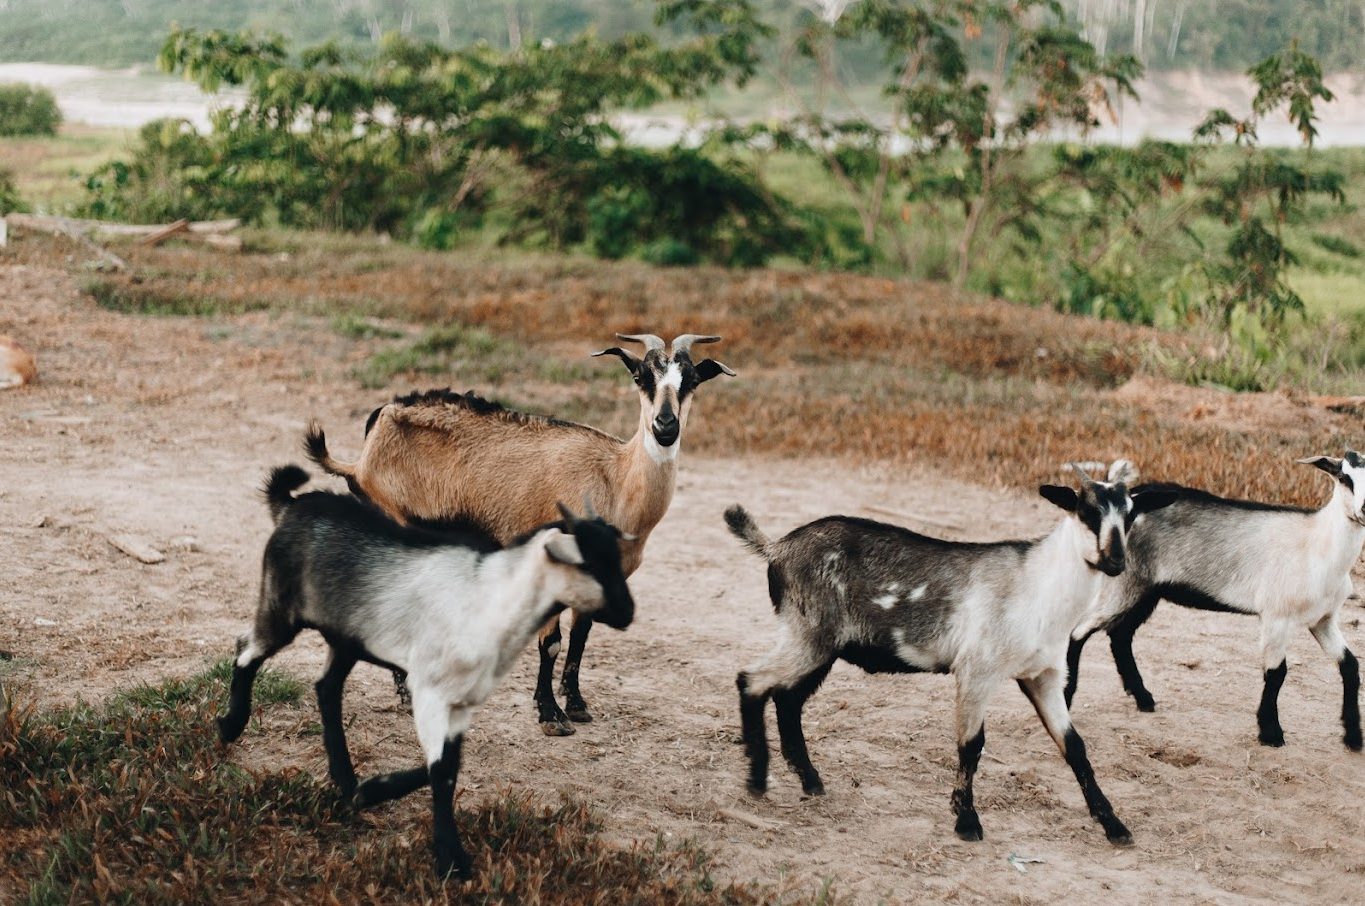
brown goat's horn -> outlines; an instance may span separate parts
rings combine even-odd
[[[682,353],[689,353],[691,346],[695,343],[714,343],[720,341],[722,337],[703,335],[685,334],[677,337],[673,340],[672,349],[674,355]]]
[[[617,338],[624,341],[636,342],[644,344],[647,352],[655,350],[663,351],[666,347],[664,340],[657,336],[651,334],[631,335],[627,335],[616,333]]]

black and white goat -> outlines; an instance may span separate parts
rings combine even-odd
[[[1125,569],[1125,534],[1138,514],[1166,505],[1172,496],[1161,492],[1131,496],[1122,482],[1093,482],[1078,469],[1082,490],[1044,485],[1039,493],[1068,514],[1048,536],[1035,541],[957,543],[919,535],[904,528],[852,517],[832,516],[804,525],[776,542],[765,536],[740,506],[724,513],[731,531],[768,562],[769,593],[782,625],[779,641],[769,655],[738,675],[742,728],[749,761],[749,790],[757,796],[766,792],[769,755],[764,720],[766,699],[774,699],[782,750],[809,796],[824,793],[823,783],[809,759],[801,722],[801,709],[839,658],[871,672],[952,672],[957,680],[956,725],[960,768],[951,801],[960,838],[979,841],[983,835],[973,798],[973,779],[984,745],[984,720],[989,696],[1004,679],[1015,678],[1078,779],[1089,809],[1115,845],[1132,841],[1098,786],[1083,743],[1071,723],[1063,697],[1068,639],[1093,603],[1104,575],[1115,576]]]
[[[1344,689],[1342,712],[1345,744],[1354,751],[1362,750],[1362,737],[1358,702],[1359,667],[1338,626],[1338,614],[1352,591],[1350,573],[1365,543],[1365,457],[1348,450],[1343,459],[1321,456],[1298,461],[1321,469],[1334,479],[1334,495],[1321,509],[1313,510],[1222,498],[1202,491],[1171,485],[1147,485],[1134,489],[1161,488],[1177,493],[1176,503],[1136,525],[1129,539],[1131,568],[1105,588],[1094,616],[1077,628],[1069,656],[1071,675],[1067,690],[1068,704],[1074,694],[1081,653],[1087,638],[1099,630],[1106,631],[1123,685],[1142,711],[1154,711],[1155,701],[1143,682],[1131,649],[1134,635],[1162,599],[1195,608],[1260,615],[1264,682],[1258,717],[1260,742],[1275,747],[1285,742],[1278,714],[1278,695],[1287,673],[1286,653],[1293,635],[1306,628],[1339,667]]]
[[[443,533],[399,525],[355,497],[323,492],[292,496],[310,477],[296,465],[273,470],[263,491],[276,526],[265,548],[260,599],[252,629],[239,639],[227,713],[218,720],[223,742],[238,739],[250,716],[252,683],[262,663],[307,628],[317,629],[330,645],[327,666],[316,687],[331,778],[357,808],[395,799],[430,783],[433,795],[433,845],[438,875],[469,878],[471,865],[455,827],[453,800],[463,741],[475,707],[484,702],[546,619],[568,606],[620,630],[632,623],[634,604],[621,567],[621,532],[599,518],[578,518],[561,506],[564,521],[541,528],[503,548],[486,533],[469,526]],[[358,660],[407,671],[417,733],[427,762],[423,767],[375,776],[358,784],[345,739],[341,702],[345,680]]]

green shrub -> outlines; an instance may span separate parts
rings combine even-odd
[[[6,169],[0,168],[0,215],[8,213],[25,213],[29,211],[28,206],[21,199],[12,178],[12,172]]]
[[[52,92],[46,88],[21,84],[0,84],[0,136],[54,136],[62,120],[62,115]]]

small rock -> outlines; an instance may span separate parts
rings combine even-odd
[[[35,625],[42,627],[52,627],[58,625],[56,621],[51,620],[44,618],[36,618],[34,621]]]
[[[184,535],[175,537],[169,542],[169,546],[174,550],[186,552],[200,552],[202,549],[197,538],[193,536]]]

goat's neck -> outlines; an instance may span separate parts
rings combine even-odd
[[[1321,558],[1325,566],[1334,572],[1347,573],[1358,559],[1365,544],[1365,527],[1350,518],[1355,506],[1354,495],[1338,482],[1334,490],[1333,498],[1324,506],[1312,514],[1311,547],[1312,555]]]
[[[1029,578],[1040,597],[1037,606],[1043,609],[1069,632],[1085,615],[1093,605],[1099,593],[1102,574],[1088,564],[1087,559],[1095,557],[1093,538],[1073,516],[1063,518],[1050,534],[1037,542],[1030,553]]]
[[[518,547],[492,553],[482,561],[480,571],[487,593],[479,596],[482,603],[479,630],[483,637],[494,641],[498,652],[499,673],[504,672],[520,652],[525,649],[552,612],[558,608],[553,590],[546,581],[544,544],[539,539]]]
[[[623,444],[619,453],[620,492],[617,498],[620,510],[612,521],[625,532],[639,536],[640,545],[663,517],[669,507],[675,486],[678,450],[681,443],[681,436],[672,446],[665,448],[659,446],[650,429],[647,413],[642,413],[640,424],[634,436]]]

